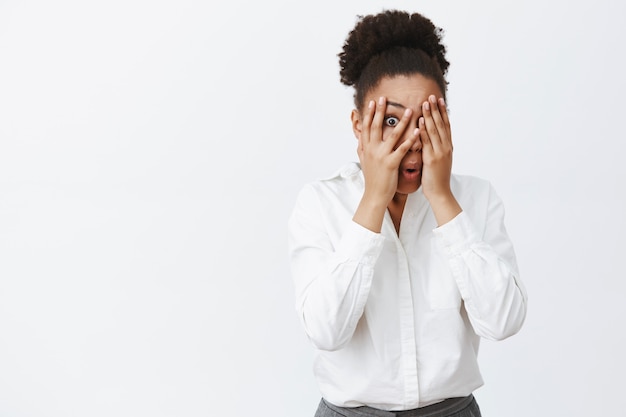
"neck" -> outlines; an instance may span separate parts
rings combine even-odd
[[[395,228],[397,233],[399,233],[400,224],[403,212],[407,198],[407,194],[396,193],[390,202],[388,206],[388,210],[393,222]]]

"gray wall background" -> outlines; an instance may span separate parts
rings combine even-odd
[[[621,397],[626,364],[624,243],[626,203],[624,125],[626,6],[619,1],[345,1],[289,2],[280,0],[215,2],[116,0],[101,2],[0,1],[0,416],[244,416],[253,412],[258,416],[312,416],[320,396],[311,372],[312,351],[296,317],[286,251],[286,222],[299,187],[357,158],[349,121],[352,92],[339,84],[337,54],[357,15],[378,12],[384,7],[420,11],[444,29],[451,63],[449,97],[455,147],[454,172],[490,178],[505,201],[509,230],[531,301],[527,321],[519,335],[499,343],[483,342],[480,358],[486,385],[476,392],[485,416],[616,415],[622,411]]]

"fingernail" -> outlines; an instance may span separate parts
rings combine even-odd
[[[445,103],[444,98],[440,98],[439,101],[440,105],[445,106]]]
[[[430,110],[430,106],[428,102],[425,102],[424,105],[424,109],[426,110]]]
[[[410,116],[411,112],[411,110],[412,109],[408,108],[406,110],[405,108],[404,116]]]
[[[432,96],[429,96],[429,100],[434,104],[436,104],[437,101],[435,96],[434,95],[430,95]]]
[[[423,126],[425,122],[423,117],[420,117],[419,122],[420,125]]]
[[[413,134],[414,136],[418,136],[419,132],[419,128],[415,128]]]
[[[379,99],[378,103],[381,105],[384,104],[384,97],[381,96]]]
[[[375,103],[374,100],[370,100],[368,104],[368,108],[370,109],[374,107]]]

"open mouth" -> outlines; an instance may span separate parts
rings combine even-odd
[[[419,169],[415,168],[406,168],[402,170],[402,175],[405,179],[410,181],[414,181],[418,179],[421,171]]]

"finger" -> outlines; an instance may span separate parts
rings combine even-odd
[[[375,111],[375,104],[374,100],[370,100],[368,104],[367,108],[364,113],[362,121],[362,125],[360,145],[361,149],[363,145],[370,142],[370,129]]]
[[[419,134],[419,128],[415,128],[417,129],[417,136],[416,140],[413,144],[411,148],[411,151],[416,152],[421,152],[422,148],[422,145]]]
[[[392,150],[397,148],[399,145],[399,143],[405,135],[406,130],[411,121],[412,109],[406,108],[399,122],[393,129],[392,133],[385,140],[386,143]]]
[[[426,146],[431,147],[432,147],[432,145],[425,126],[425,121],[424,117],[420,117],[418,123],[418,127],[420,135],[420,139],[422,143],[422,149],[425,149]]]
[[[451,138],[449,135],[449,130],[444,122],[439,103],[435,95],[429,96],[431,112],[431,116],[434,122],[441,143],[444,148],[451,148]]]
[[[422,106],[423,114],[424,127],[428,134],[429,141],[432,145],[434,150],[437,151],[441,148],[441,138],[434,119],[433,118],[433,112],[431,104],[429,101],[425,101]]]
[[[394,150],[393,154],[394,158],[394,162],[395,162],[399,165],[402,159],[415,145],[419,141],[420,133],[420,128],[415,128],[409,138],[403,142]]]
[[[429,96],[431,113],[431,117],[432,117],[439,136],[442,141],[447,140],[447,130],[445,126],[441,112],[438,105],[438,101],[434,95]]]
[[[386,97],[380,97],[376,105],[370,129],[370,141],[377,141],[379,142],[383,140],[382,133],[382,128],[386,111]]]
[[[446,128],[447,134],[451,141],[452,138],[450,121],[449,119],[447,106],[443,97],[441,97],[438,101],[438,105],[444,124]]]

